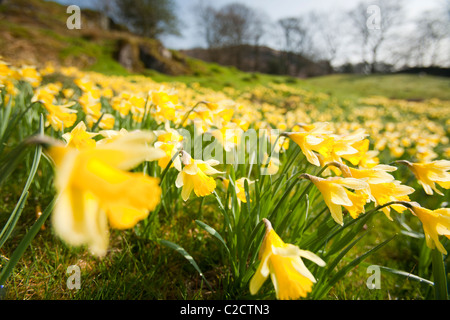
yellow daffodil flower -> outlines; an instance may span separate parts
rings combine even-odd
[[[233,123],[232,123],[219,129],[211,130],[210,132],[213,137],[222,145],[225,151],[229,152],[238,147],[243,133],[243,130]]]
[[[60,84],[50,84],[45,86],[37,88],[30,102],[34,102],[38,101],[44,104],[51,104],[55,101],[55,97],[59,92],[61,89],[62,85]]]
[[[261,261],[256,271],[249,284],[250,292],[253,295],[257,293],[270,274],[275,290],[277,299],[284,300],[293,300],[306,297],[308,293],[312,291],[312,287],[316,280],[312,274],[307,268],[301,258],[305,258],[323,267],[325,263],[322,259],[310,251],[302,250],[298,247],[294,245],[284,243],[274,230],[271,224],[267,219],[263,219],[266,227],[266,231],[263,242],[260,249],[259,256]]]
[[[108,223],[112,228],[121,229],[131,228],[139,221],[147,217],[150,211],[154,210],[160,200],[161,191],[158,179],[139,173],[131,173],[127,171],[144,161],[152,161],[163,155],[161,150],[148,146],[154,139],[154,134],[147,132],[131,132],[108,143],[102,144],[92,148],[77,148],[54,145],[48,151],[55,164],[56,169],[55,186],[58,192],[58,199],[52,217],[52,221],[56,234],[69,244],[74,246],[87,245],[93,254],[100,256],[105,256],[109,241]]]
[[[261,163],[261,175],[275,175],[279,170],[279,168],[281,164],[278,156],[271,156],[270,158],[266,152],[263,159]]]
[[[21,67],[18,71],[19,80],[22,80],[28,82],[35,88],[39,86],[41,84],[42,78],[41,74],[37,71],[36,67],[32,66],[26,66],[26,65]]]
[[[319,123],[307,127],[303,127],[303,131],[295,132],[290,132],[284,133],[299,146],[307,159],[310,163],[316,166],[320,166],[320,162],[318,156],[314,151],[320,143],[321,144],[325,139],[324,135],[332,133],[327,129],[328,123]],[[305,128],[310,130],[304,130]]]
[[[450,170],[450,161],[446,160],[438,160],[430,162],[422,163],[414,163],[403,160],[402,160],[396,162],[401,163],[405,163],[413,173],[428,195],[433,195],[433,190],[440,195],[444,195],[436,186],[437,183],[440,186],[445,189],[450,189],[450,173],[446,171]]]
[[[329,135],[325,137],[323,142],[322,142],[314,148],[321,156],[320,161],[322,165],[331,162],[342,162],[342,158],[346,158],[359,163],[360,157],[359,151],[353,146],[365,138],[366,134],[364,130],[358,130],[348,135]],[[332,168],[336,174],[340,174],[340,172],[334,168]]]
[[[392,201],[410,201],[409,196],[407,196],[416,190],[411,187],[404,185],[402,185],[400,181],[395,180],[391,182],[371,184],[370,187],[371,196],[374,198],[377,205],[383,205]],[[407,208],[400,204],[394,204],[381,209],[389,220],[394,221],[390,215],[390,208],[394,209],[396,212],[401,213]]]
[[[205,161],[192,159],[190,155],[185,151],[181,151],[181,161],[184,166],[177,176],[176,183],[177,188],[183,187],[181,194],[184,201],[187,201],[193,190],[196,196],[201,197],[211,194],[216,189],[216,183],[214,179],[208,175],[222,173],[211,167],[219,164],[219,162],[213,159]]]
[[[46,117],[47,119],[46,126],[50,125],[56,130],[61,131],[65,128],[69,128],[73,126],[77,118],[77,111],[69,108],[75,104],[75,102],[70,102],[64,105],[56,105],[52,103],[48,103],[44,104],[45,107],[48,112]]]
[[[238,178],[233,185],[235,189],[235,190],[239,203],[242,202],[246,203],[247,201],[245,193],[245,182],[246,180],[250,186],[255,181],[250,181],[249,179],[245,178]],[[227,179],[223,179],[222,181],[224,185],[225,189],[228,189],[230,181]]]
[[[411,203],[410,211],[416,216],[418,217],[422,224],[425,235],[426,242],[428,247],[432,249],[436,248],[442,253],[446,255],[447,254],[446,250],[439,240],[439,236],[443,235],[450,239],[450,208],[441,208],[436,210],[432,210],[421,207],[418,203]]]
[[[164,151],[166,155],[158,160],[158,164],[161,169],[165,169],[168,164],[173,158],[173,162],[171,166],[173,166],[179,171],[181,171],[181,162],[180,157],[174,157],[182,149],[183,143],[183,136],[179,134],[176,130],[170,127],[170,123],[167,121],[165,125],[165,130],[158,130],[154,132],[157,136],[157,141],[154,146]]]
[[[319,189],[327,206],[330,210],[332,216],[336,223],[343,225],[342,205],[352,213],[352,216],[357,216],[363,208],[363,202],[367,201],[368,197],[364,192],[356,193],[352,193],[345,188],[357,190],[367,190],[368,185],[365,181],[353,178],[333,177],[325,179],[307,174],[304,174],[300,177],[308,179]]]
[[[361,167],[362,168],[371,168],[379,164],[379,160],[377,156],[380,153],[376,150],[369,150],[369,139],[364,139],[353,143],[352,147],[359,151],[353,154],[347,154],[342,156],[344,159],[349,161],[352,165]]]
[[[68,147],[73,147],[77,149],[84,148],[88,147],[88,148],[96,146],[96,141],[91,138],[96,137],[97,133],[91,133],[86,131],[87,127],[83,121],[81,121],[74,127],[70,133],[66,133],[61,136],[66,142]]]

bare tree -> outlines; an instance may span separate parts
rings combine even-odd
[[[394,59],[394,63],[403,68],[408,67],[426,67],[444,65],[448,65],[450,61],[448,53],[450,49],[450,18],[445,6],[430,10],[424,11],[415,19],[411,21],[412,25],[408,33],[396,41],[396,46],[392,46],[391,55]],[[450,0],[446,2],[450,5]]]
[[[216,23],[216,18],[217,12],[215,8],[208,4],[206,5],[204,1],[200,1],[192,7],[193,11],[196,17],[197,28],[198,32],[204,40],[207,48],[209,49],[210,54],[210,58],[213,62],[213,53],[212,49],[220,48],[222,44],[222,35],[220,31],[220,25]]]
[[[415,34],[417,47],[416,45],[418,63],[421,67],[427,65],[434,66],[439,64],[439,60],[441,47],[445,39],[449,39],[450,35],[450,27],[449,20],[445,20],[445,18],[438,14],[428,11],[423,14],[417,21]]]
[[[314,55],[315,49],[314,51],[313,31],[315,28],[315,24],[311,16],[306,15],[304,16],[283,18],[277,21],[284,38],[283,50],[285,59],[282,65],[285,73],[291,74],[295,74],[299,71],[300,64],[299,58],[312,58]]]
[[[243,52],[246,46],[251,46],[256,47],[260,45],[261,40],[265,33],[265,14],[245,5],[238,3],[231,3],[220,8],[216,9],[210,5],[207,5],[203,2],[199,2],[194,8],[197,16],[199,17],[197,25],[200,33],[203,37],[210,52],[210,56],[216,60],[222,58],[217,56],[219,49],[227,49],[222,51],[228,55],[228,62],[239,67],[243,67]],[[257,61],[253,63],[256,68]]]
[[[345,18],[340,12],[333,12],[329,13],[315,12],[310,13],[310,21],[315,24],[313,30],[316,32],[312,35],[314,43],[317,47],[317,56],[322,60],[327,61],[330,67],[332,67],[342,50],[346,40],[345,24],[344,26]]]
[[[379,54],[383,46],[394,34],[395,28],[399,26],[403,21],[402,3],[398,1],[397,2],[386,0],[378,0],[378,5],[373,5],[368,2],[361,2],[352,10],[348,14],[352,27],[351,31],[354,37],[355,42],[359,43],[362,63],[367,67],[366,71],[372,73],[376,72],[376,66],[379,61]]]

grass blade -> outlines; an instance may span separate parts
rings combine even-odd
[[[7,264],[2,270],[0,274],[0,286],[4,285],[18,261],[19,261],[23,254],[39,231],[44,223],[47,219],[53,210],[54,205],[57,200],[56,196],[52,201],[47,207],[42,214],[36,221],[31,228],[26,234],[19,244],[15,251],[14,251]]]
[[[320,299],[323,295],[351,270],[369,256],[377,251],[397,236],[396,233],[395,235],[361,255],[353,260],[344,267],[338,271],[330,281],[326,283],[325,287],[322,287],[319,293],[319,297],[315,297]],[[358,242],[364,235],[363,235],[350,244],[343,252],[341,252],[338,258],[342,258],[344,253],[346,252]],[[332,264],[337,265],[338,261]],[[329,270],[331,269],[326,269]]]
[[[425,283],[431,286],[435,285],[434,284],[432,281],[425,279],[416,275],[412,274],[411,273],[395,269],[390,268],[383,266],[377,266],[381,269],[393,274],[400,275],[412,280],[417,281],[421,283]]]
[[[30,173],[18,202],[16,206],[2,230],[0,234],[0,249],[11,234],[16,225],[23,210],[29,193],[28,191],[37,171],[40,161],[42,154],[42,146],[37,144],[35,151],[33,162]],[[41,114],[40,123],[40,133],[43,134],[44,126],[43,117]]]
[[[197,271],[203,279],[211,291],[213,291],[213,290],[208,281],[207,281],[199,267],[191,255],[182,247],[177,244],[174,243],[167,240],[159,239],[158,242],[165,246],[174,250],[181,254],[185,259],[189,261],[189,262]]]
[[[230,251],[223,238],[222,237],[216,230],[205,223],[201,221],[197,220],[194,221],[203,229],[209,233],[217,239],[218,239],[221,244],[222,242],[222,244],[229,254],[230,252]]]

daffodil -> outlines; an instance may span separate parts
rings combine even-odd
[[[296,143],[301,149],[303,153],[309,162],[314,165],[320,166],[320,162],[318,156],[314,151],[325,139],[325,135],[332,133],[327,129],[328,125],[327,123],[319,123],[311,125],[302,127],[302,131],[296,132],[288,132],[284,134]]]
[[[29,83],[35,88],[39,86],[42,81],[42,77],[40,73],[37,70],[35,66],[31,66],[25,65],[18,70],[18,74],[20,78],[19,80],[21,80],[25,81]]]
[[[192,159],[190,155],[185,151],[181,151],[181,159],[183,166],[182,170],[179,173],[176,180],[176,185],[178,188],[182,187],[182,191],[181,194],[184,201],[187,201],[193,190],[196,196],[201,197],[211,194],[216,189],[216,182],[210,175],[216,174],[221,172],[211,167],[219,164],[219,162],[213,159],[205,161]]]
[[[225,151],[229,152],[238,147],[239,143],[240,143],[242,134],[243,134],[243,130],[233,123],[232,123],[219,129],[211,130],[211,135],[216,138],[216,139],[223,147]]]
[[[446,160],[438,160],[430,162],[422,163],[413,163],[405,160],[401,160],[397,162],[406,164],[413,173],[423,187],[425,191],[428,195],[433,195],[433,190],[440,195],[444,195],[436,186],[437,183],[440,186],[445,189],[450,189],[450,173],[446,171],[450,170],[450,161]]]
[[[176,106],[179,102],[179,99],[177,95],[173,94],[161,90],[159,91],[155,91],[149,92],[150,100],[153,106],[151,112],[156,121],[160,123],[167,121],[171,121],[175,122],[177,119],[177,110]]]
[[[284,243],[274,230],[271,224],[267,219],[263,219],[266,229],[264,239],[259,252],[260,263],[254,275],[250,281],[249,288],[252,295],[256,294],[268,277],[270,275],[276,294],[276,298],[282,300],[293,300],[306,297],[312,290],[312,286],[317,281],[302,261],[302,257],[310,260],[320,266],[324,266],[325,262],[319,257],[310,251],[302,250],[298,247],[294,245]]]
[[[165,125],[165,130],[159,130],[155,131],[157,137],[157,141],[154,146],[164,151],[166,155],[158,160],[158,165],[164,170],[169,163],[173,158],[173,162],[171,166],[173,166],[179,171],[181,171],[181,162],[180,157],[174,157],[182,149],[183,143],[183,136],[176,131],[175,129],[171,128],[168,120]]]
[[[281,164],[278,156],[275,154],[269,157],[267,153],[265,153],[263,159],[261,163],[261,175],[275,175],[279,170],[279,168]]]
[[[102,106],[101,105],[100,96],[99,92],[88,91],[88,92],[82,94],[82,95],[78,100],[78,101],[81,105],[83,108],[84,112],[88,115],[90,115],[98,119],[101,115],[101,110]]]
[[[61,89],[62,85],[60,84],[48,84],[48,85],[41,87],[37,88],[30,102],[34,102],[38,101],[44,104],[51,104],[55,101],[55,97],[59,92]]]
[[[114,110],[118,111],[120,115],[122,118],[128,115],[131,109],[131,104],[128,99],[129,99],[130,94],[126,92],[121,92],[118,96],[114,96],[111,100],[111,106]]]
[[[46,126],[50,125],[56,130],[61,131],[65,128],[70,128],[75,124],[77,117],[77,110],[70,109],[76,102],[69,102],[63,105],[58,105],[51,103],[45,103],[44,105],[48,113],[46,117],[47,119]]]
[[[359,179],[366,181],[369,185],[379,183],[384,183],[394,181],[395,177],[389,173],[397,170],[397,168],[393,166],[385,165],[381,164],[370,168],[356,168],[348,167],[349,172],[351,177]],[[345,174],[345,169],[344,172]]]
[[[383,205],[390,202],[395,201],[410,201],[409,195],[415,191],[414,188],[404,185],[402,185],[400,181],[395,180],[391,182],[370,184],[370,188],[371,196],[374,198],[377,205]],[[394,204],[389,206],[383,207],[382,210],[385,214],[388,219],[392,221],[393,220],[390,214],[390,208],[394,209],[396,212],[401,213],[405,211],[406,207],[400,204]]]
[[[97,133],[86,132],[87,127],[83,121],[81,121],[74,127],[70,133],[66,133],[61,136],[67,142],[67,146],[77,148],[77,149],[89,147],[96,147],[96,141],[91,138],[96,137]]]
[[[432,210],[421,207],[418,203],[410,203],[411,205],[409,208],[412,213],[418,217],[422,224],[425,235],[426,242],[428,247],[432,249],[436,248],[442,253],[446,255],[447,251],[446,250],[439,240],[439,236],[443,235],[450,239],[450,208],[441,208],[436,210]]]
[[[322,165],[331,162],[342,162],[342,158],[346,158],[359,163],[361,158],[360,151],[353,146],[358,146],[358,143],[366,137],[366,134],[364,130],[359,130],[347,135],[327,135],[321,143],[314,148],[321,156],[320,160]],[[336,174],[340,173],[336,170]]]
[[[301,177],[308,179],[318,188],[321,193],[326,204],[330,211],[333,218],[338,224],[343,225],[343,221],[342,206],[348,209],[352,216],[355,217],[362,213],[364,208],[363,203],[367,201],[368,197],[364,192],[356,193],[352,193],[345,188],[357,190],[367,190],[368,186],[365,181],[353,178],[335,177],[330,177],[325,179],[307,174],[302,174]]]
[[[250,181],[249,179],[245,178],[239,178],[232,184],[234,187],[239,203],[242,202],[246,203],[247,201],[245,193],[245,182],[246,180],[249,185],[254,183],[254,181]],[[230,182],[228,179],[223,179],[223,183],[225,188],[228,189]]]
[[[332,163],[342,169],[344,177],[356,178],[367,183],[367,188],[361,189],[356,193],[363,193],[367,195],[367,199],[372,201],[379,205],[383,205],[392,201],[410,201],[408,195],[416,191],[411,187],[403,185],[392,176],[389,172],[395,171],[398,168],[387,165],[378,165],[369,169],[360,169],[349,167],[343,164],[337,163]],[[390,208],[391,208],[400,213],[406,209],[402,204],[394,204],[393,205],[384,207],[382,209],[388,219],[393,220],[390,216]]]
[[[92,127],[98,122],[98,126],[100,129],[107,130],[111,130],[114,126],[115,122],[115,118],[112,114],[106,113],[104,113],[100,115],[101,116],[88,114],[86,116],[86,121],[89,126]]]
[[[380,153],[376,150],[369,150],[369,145],[370,143],[368,139],[363,139],[352,144],[352,147],[358,151],[352,154],[345,154],[342,156],[344,159],[349,161],[352,165],[361,167],[362,168],[371,168],[379,164],[379,160],[377,156]]]
[[[93,254],[100,256],[105,255],[108,247],[109,239],[109,226],[118,229],[125,229],[133,227],[136,223],[145,218],[157,205],[160,201],[161,192],[158,179],[139,173],[127,172],[143,161],[152,161],[163,155],[161,151],[148,145],[154,140],[154,134],[147,132],[131,132],[108,143],[100,144],[95,147],[77,149],[70,146],[63,146],[55,145],[49,148],[49,155],[54,161],[56,170],[55,185],[58,192],[58,199],[52,217],[52,221],[56,234],[69,244],[74,246],[87,245]]]

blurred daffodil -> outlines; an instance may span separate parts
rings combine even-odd
[[[319,257],[310,251],[302,250],[298,247],[294,245],[284,243],[274,230],[271,224],[267,219],[263,219],[266,229],[264,239],[259,252],[260,263],[256,271],[249,284],[251,294],[256,294],[268,277],[270,275],[276,294],[276,298],[282,300],[293,300],[306,297],[308,293],[312,291],[312,287],[316,280],[312,274],[305,265],[301,258],[305,258],[323,267],[326,263]]]
[[[74,147],[78,149],[88,147],[96,147],[96,141],[91,138],[96,137],[97,133],[86,132],[87,127],[83,121],[81,121],[74,127],[70,133],[66,133],[62,135],[62,139],[66,140],[67,146]]]
[[[77,118],[77,110],[70,109],[76,102],[69,102],[63,105],[57,105],[53,103],[45,103],[44,105],[48,112],[46,117],[47,119],[46,126],[51,125],[54,129],[61,132],[64,128],[68,128],[72,127],[75,123]]]
[[[95,147],[78,149],[71,146],[63,146],[55,145],[49,148],[49,154],[55,163],[56,171],[55,185],[59,195],[52,217],[53,225],[58,236],[71,245],[87,245],[93,254],[100,256],[105,256],[109,241],[109,234],[108,223],[112,228],[123,229],[131,228],[139,221],[147,217],[160,201],[161,190],[159,186],[159,180],[140,173],[127,172],[143,161],[155,160],[164,155],[160,150],[149,146],[154,139],[154,134],[147,132],[130,132],[109,143],[100,144]]]
[[[247,201],[245,193],[245,182],[246,180],[249,185],[255,182],[250,180],[246,178],[239,178],[233,183],[231,184],[233,185],[239,202],[243,202],[246,203]],[[230,182],[230,180],[226,179],[222,179],[225,189],[228,189]]]
[[[159,148],[165,152],[165,156],[160,158],[158,162],[159,167],[164,170],[173,158],[173,163],[170,165],[175,167],[179,171],[181,171],[181,162],[180,157],[176,157],[176,155],[181,149],[183,145],[183,135],[179,134],[177,130],[171,128],[169,122],[166,122],[165,126],[165,130],[161,130],[155,131],[157,138],[157,142],[155,142],[155,147]]]

